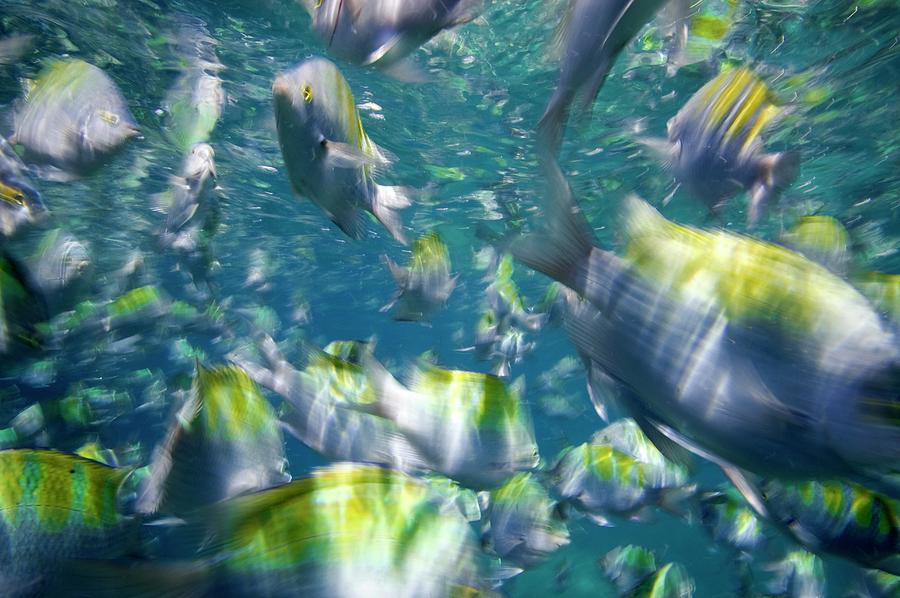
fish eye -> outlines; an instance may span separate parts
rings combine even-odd
[[[103,121],[111,125],[119,125],[120,119],[118,115],[109,111],[101,110],[98,114]]]
[[[307,84],[303,86],[302,93],[304,101],[308,103],[312,101],[313,93],[311,86]]]

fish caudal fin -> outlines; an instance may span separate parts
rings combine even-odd
[[[593,248],[591,232],[586,221],[572,199],[569,187],[558,167],[553,163],[544,165],[549,172],[548,200],[544,207],[546,226],[543,231],[518,240],[512,244],[511,250],[514,257],[528,266],[573,289],[580,292],[583,285],[581,273],[588,266]]]
[[[776,202],[784,190],[791,185],[798,175],[800,161],[799,152],[783,152],[781,153],[763,155],[760,161],[758,177],[751,190],[747,220],[749,226],[755,225],[768,205]]]
[[[561,145],[563,129],[568,113],[568,106],[571,100],[570,94],[564,94],[558,89],[551,98],[537,126],[537,134],[538,152],[543,160],[555,160],[555,155]]]
[[[403,224],[398,211],[410,206],[412,202],[408,190],[402,187],[376,185],[372,205],[372,211],[376,218],[380,221],[396,240],[405,245],[409,244],[402,228]]]

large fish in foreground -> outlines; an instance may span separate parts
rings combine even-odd
[[[581,95],[581,106],[584,111],[591,105],[607,77],[618,55],[639,31],[664,4],[666,0],[570,0],[560,27],[561,60],[557,87],[547,105],[538,126],[540,148],[545,154],[554,155],[561,143],[564,125],[571,105],[577,95]]]
[[[69,175],[83,175],[93,171],[130,139],[138,134],[137,126],[118,87],[104,71],[81,60],[68,59],[53,63],[41,73],[15,118],[15,142],[24,146],[27,160],[54,167]]]
[[[795,179],[799,168],[799,156],[796,152],[764,153],[761,132],[786,110],[777,105],[765,83],[747,68],[738,68],[720,74],[697,91],[668,123],[668,140],[647,139],[642,141],[656,149],[677,180],[694,196],[704,201],[713,212],[718,212],[729,198],[744,190],[749,192],[747,215],[748,224],[755,224],[769,204],[774,202]]]
[[[46,450],[0,450],[0,533],[3,539],[0,555],[0,585],[4,596],[16,597],[58,595],[47,591],[55,582],[63,589],[66,563],[73,559],[110,559],[123,556],[137,547],[139,521],[121,516],[118,509],[118,491],[130,470],[114,468],[74,455]]]
[[[313,30],[335,55],[356,64],[367,65],[372,64],[388,70],[441,31],[470,21],[478,16],[484,0],[300,0],[311,15]]]
[[[387,158],[365,133],[349,85],[337,67],[325,58],[315,57],[306,60],[291,70],[278,75],[273,84],[273,91],[278,137],[289,178],[295,191],[316,203],[343,232],[354,239],[361,239],[366,233],[361,211],[369,211],[386,227],[393,237],[402,243],[406,243],[402,223],[397,210],[409,206],[411,201],[402,188],[375,184],[373,177],[374,166],[387,164]]]
[[[625,203],[625,236],[628,240],[626,258],[596,247],[583,216],[576,211],[561,171],[550,172],[555,191],[547,210],[547,231],[514,244],[514,253],[519,259],[580,293],[587,300],[575,303],[566,326],[577,348],[623,388],[620,402],[662,452],[675,456],[679,445],[720,464],[739,483],[742,468],[767,476],[788,478],[846,478],[900,497],[900,394],[900,349],[895,325],[879,316],[857,290],[819,265],[784,248],[722,231],[708,232],[676,225],[636,198]]]

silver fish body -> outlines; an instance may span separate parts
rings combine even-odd
[[[305,0],[312,17],[313,30],[335,55],[356,64],[375,64],[381,67],[387,67],[403,59],[442,30],[469,21],[477,16],[481,0],[325,0],[321,1]]]
[[[387,163],[386,158],[364,132],[349,85],[337,67],[327,59],[314,57],[279,75],[272,84],[279,141],[290,180],[295,191],[316,203],[343,232],[354,239],[363,238],[365,230],[360,211],[365,210],[374,214],[398,241],[406,242],[397,210],[411,203],[401,188],[377,185],[373,178],[373,165]]]

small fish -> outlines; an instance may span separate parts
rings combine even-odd
[[[605,575],[613,584],[616,588],[618,595],[622,596],[629,595],[645,580],[655,573],[657,569],[656,559],[654,553],[648,549],[637,545],[627,545],[614,548],[600,559],[599,564]]]
[[[782,236],[782,243],[810,259],[819,263],[839,276],[847,276],[851,256],[850,239],[846,229],[839,221],[834,218],[826,216],[804,216],[793,227]]]
[[[0,355],[6,355],[16,348],[28,347],[36,348],[42,345],[42,336],[37,326],[48,319],[48,308],[42,294],[25,267],[5,251],[0,250]]]
[[[291,70],[278,75],[273,85],[273,92],[278,136],[284,160],[293,189],[318,205],[343,232],[353,239],[362,239],[365,230],[360,210],[370,211],[400,243],[406,244],[402,223],[397,210],[408,207],[411,202],[404,188],[377,185],[373,179],[373,167],[389,163],[387,157],[369,138],[363,128],[349,85],[337,67],[325,58],[315,57],[306,60]]]
[[[42,201],[40,193],[35,189],[29,179],[28,170],[6,140],[0,135],[0,237],[13,237],[21,230],[32,224],[45,220],[49,214],[47,209]]]
[[[483,0],[300,0],[311,16],[313,30],[336,56],[359,65],[374,65],[391,73],[403,74],[395,69],[399,63],[420,46],[442,31],[468,22],[476,18],[480,12]]]
[[[703,231],[671,223],[648,205],[634,198],[625,202],[625,258],[596,247],[581,214],[574,209],[568,185],[557,170],[547,214],[548,233],[517,242],[512,249],[520,260],[570,287],[585,298],[568,317],[567,330],[577,348],[624,389],[617,400],[664,454],[672,455],[671,448],[687,449],[721,465],[734,479],[743,468],[764,476],[786,478],[845,478],[899,498],[897,455],[900,451],[900,431],[896,414],[900,346],[895,332],[857,290],[816,263],[782,247],[722,231]]]
[[[605,81],[618,55],[660,8],[666,0],[570,0],[561,21],[557,43],[561,51],[561,62],[557,86],[538,125],[539,146],[545,155],[555,155],[562,140],[563,130],[570,106],[577,95],[581,95],[581,110],[586,111],[593,102]]]
[[[491,546],[505,564],[522,569],[529,569],[539,565],[552,553],[569,543],[569,534],[565,521],[561,516],[556,502],[551,499],[547,490],[538,480],[534,473],[520,471],[501,487],[491,492],[487,529],[484,535],[489,538]]]
[[[81,60],[68,59],[56,62],[42,71],[15,118],[15,142],[24,146],[27,159],[57,168],[69,175],[86,175],[94,170],[138,133],[138,128],[116,84],[100,69]]]
[[[58,583],[65,588],[66,562],[78,559],[111,559],[127,555],[138,546],[139,520],[121,516],[118,507],[118,492],[130,470],[113,468],[75,455],[46,450],[21,449],[0,451],[0,526],[7,549],[0,552],[0,577],[3,581],[3,595],[16,597],[56,595],[48,589]]]
[[[858,485],[835,481],[810,481],[790,483],[772,480],[761,485],[766,507],[773,520],[807,549],[816,553],[827,552],[852,560],[867,568],[877,568],[900,576],[900,523],[898,519],[896,503]]]
[[[92,260],[87,245],[60,229],[54,229],[44,234],[36,253],[28,261],[34,282],[41,292],[51,314],[57,314],[69,308],[82,297],[87,290],[91,281],[91,272]]]
[[[671,461],[664,456],[644,433],[632,418],[624,418],[611,423],[594,434],[591,439],[591,445],[604,445],[626,454],[644,465],[644,472],[650,484],[657,488],[683,486],[689,482],[689,469],[683,465]]]
[[[177,45],[183,66],[175,83],[166,96],[165,105],[167,116],[166,132],[169,137],[182,152],[186,152],[199,143],[207,142],[220,117],[225,100],[222,81],[218,74],[224,69],[215,52],[217,43],[200,20],[182,15],[176,34]]]
[[[605,444],[585,443],[576,447],[564,449],[552,471],[553,482],[559,495],[600,525],[610,526],[609,515],[617,515],[640,520],[647,517],[650,509],[656,504],[666,505],[673,504],[690,495],[690,489],[683,489],[680,484],[658,484],[652,478],[652,468],[625,453]]]
[[[322,350],[307,344],[304,348],[303,362],[296,368],[284,358],[274,340],[265,336],[258,344],[258,351],[263,357],[263,363],[259,363],[240,350],[231,353],[228,358],[246,370],[253,380],[284,398],[288,406],[281,417],[289,432],[302,442],[329,459],[384,464],[406,472],[420,471],[428,468],[428,461],[399,430],[393,421],[364,411],[376,402],[373,384],[361,364],[362,354],[371,354],[372,347],[358,341],[334,341]]]
[[[746,500],[730,485],[722,491],[701,493],[698,498],[701,523],[710,533],[715,542],[743,553],[751,553],[761,545],[765,539],[762,521],[756,512],[748,505]]]
[[[386,311],[398,304],[394,319],[404,321],[428,320],[434,312],[444,305],[455,287],[458,276],[450,274],[451,267],[448,249],[437,232],[432,231],[414,240],[409,266],[404,268],[399,266],[389,258],[384,258],[399,288],[393,300],[383,307],[381,311]]]
[[[531,469],[538,465],[539,455],[528,407],[521,399],[521,384],[517,383],[508,386],[500,379],[492,375],[465,371],[443,369],[424,362],[413,370],[408,388],[401,384],[379,363],[370,356],[364,356],[363,364],[372,381],[377,399],[374,406],[366,408],[395,422],[398,428],[426,457],[434,470],[471,488],[487,489],[499,486],[518,471]]]
[[[237,366],[225,366],[209,369],[198,363],[189,399],[178,412],[167,435],[155,452],[150,468],[151,474],[139,496],[138,511],[149,514],[159,512],[182,516],[196,509],[244,492],[264,489],[287,481],[282,435],[273,409],[247,374]]]
[[[627,594],[628,598],[691,598],[694,593],[695,585],[693,580],[682,565],[678,563],[668,563],[658,569],[629,594]]]
[[[797,176],[799,168],[799,154],[795,152],[763,153],[762,131],[786,111],[775,102],[766,84],[747,68],[737,68],[720,74],[697,91],[668,123],[668,136],[667,140],[645,139],[641,141],[658,152],[677,180],[694,196],[704,201],[713,213],[718,213],[730,198],[743,190],[749,190],[750,196],[747,212],[748,226],[756,224],[769,204],[774,203]]]
[[[824,567],[822,560],[817,556],[811,553],[803,551],[792,551],[781,560],[768,566],[774,577],[769,582],[767,596],[786,598],[820,598],[827,595]]]

